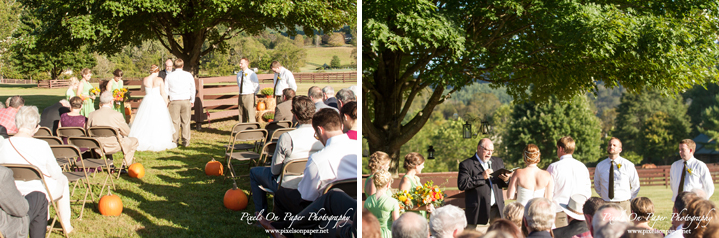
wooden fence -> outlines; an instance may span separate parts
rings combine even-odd
[[[2,78],[4,79],[0,79],[0,83],[5,84],[35,84],[35,82],[36,80],[16,79],[12,79]]]
[[[236,75],[228,76],[204,78],[195,78],[195,83],[197,92],[192,115],[197,130],[201,130],[202,124],[210,119],[214,120],[238,116],[238,98],[239,89],[237,85]],[[300,73],[294,74],[297,83],[336,83],[357,82],[357,72],[343,72],[341,73]],[[132,98],[130,102],[134,114],[139,106],[142,99],[137,97],[145,96],[145,92],[142,89],[142,80],[126,80],[125,85],[129,88]],[[258,78],[261,83],[260,88],[267,87],[272,87],[272,81],[275,74],[258,74]]]
[[[51,88],[49,89],[58,88],[65,88],[69,87],[69,81],[67,80],[44,80],[38,82],[38,87],[41,88]]]
[[[463,191],[458,190],[457,182],[458,172],[441,172],[437,173],[424,173],[417,175],[423,183],[427,181],[433,181],[435,185],[438,185],[447,195],[445,200],[447,204],[451,204],[463,208],[465,207],[464,201],[465,195]],[[658,166],[654,169],[647,169],[637,168],[637,172],[639,176],[641,186],[669,186],[670,169],[671,165],[665,165],[663,166]],[[719,182],[719,164],[707,164],[711,174],[714,183]],[[405,174],[399,174],[394,180],[391,187],[394,188],[398,188],[401,179]],[[594,173],[595,167],[588,168],[590,175],[590,179],[592,179],[592,188],[593,184]],[[368,175],[363,175],[362,184],[362,189],[364,192],[364,183]],[[507,198],[506,189],[503,190],[505,200]],[[363,192],[363,202],[366,198]]]

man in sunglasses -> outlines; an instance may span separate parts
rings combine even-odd
[[[297,129],[282,134],[278,140],[277,146],[272,158],[271,167],[255,167],[250,170],[250,179],[256,213],[258,215],[267,213],[267,207],[266,192],[258,187],[260,185],[273,191],[278,191],[278,178],[284,165],[293,160],[308,158],[312,154],[324,148],[323,144],[314,137],[315,131],[312,126],[312,119],[315,112],[314,104],[307,96],[296,96],[291,100],[293,117],[300,123]],[[282,177],[282,187],[296,189],[298,184],[301,180],[301,176],[288,176]]]

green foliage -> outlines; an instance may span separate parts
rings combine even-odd
[[[272,52],[272,60],[281,62],[283,66],[291,71],[299,71],[299,69],[305,65],[307,53],[304,49],[296,46],[289,42],[283,42],[278,45]]]
[[[556,153],[556,141],[565,136],[570,136],[576,141],[576,148],[574,154],[574,158],[585,163],[597,162],[601,155],[601,151],[599,147],[601,143],[599,121],[589,107],[589,102],[586,96],[578,96],[567,103],[554,98],[542,104],[538,104],[534,102],[527,102],[515,105],[511,115],[510,124],[505,136],[501,137],[507,148],[507,157],[503,160],[523,166],[522,153],[528,144],[535,144],[540,148],[541,156],[540,168],[544,168],[554,161],[558,160]]]
[[[88,45],[92,51],[110,55],[117,53],[126,45],[137,45],[146,40],[159,40],[164,48],[176,57],[185,60],[185,69],[196,73],[202,57],[214,51],[226,52],[229,48],[227,41],[242,33],[257,35],[268,29],[285,30],[291,35],[296,34],[296,29],[302,29],[306,33],[311,34],[316,30],[330,31],[344,26],[356,24],[356,2],[343,0],[329,2],[316,0],[294,2],[284,1],[244,1],[240,0],[206,1],[132,0],[111,0],[91,3],[75,0],[49,0],[45,1],[21,0],[32,14],[43,22],[28,34],[38,37],[40,44],[49,48]]]
[[[602,81],[607,88],[615,88],[621,84],[629,93],[638,93],[648,88],[667,94],[677,93],[695,84],[718,80],[719,46],[715,42],[719,27],[719,2],[712,0],[677,3],[671,0],[626,4],[602,1],[518,1],[445,1],[440,3],[424,0],[372,0],[363,2],[363,46],[363,88],[369,92],[363,102],[363,132],[371,151],[385,150],[397,159],[399,147],[410,139],[427,122],[431,112],[450,95],[464,86],[483,81],[489,82],[495,87],[506,86],[508,93],[516,99],[540,102],[552,100],[571,101],[577,96],[597,90],[597,81]],[[421,105],[421,113],[408,114],[418,94],[429,87],[434,91],[426,103]],[[408,120],[403,119],[408,115],[416,115]]]
[[[622,152],[620,156],[628,160],[638,167],[639,167],[638,165],[642,164],[643,158],[642,156],[633,151],[629,151],[625,152]]]
[[[623,152],[633,151],[646,158],[650,154],[653,156],[662,156],[652,158],[651,162],[659,164],[663,164],[670,154],[656,154],[651,151],[664,151],[666,148],[655,147],[660,145],[660,138],[664,138],[670,136],[675,139],[674,143],[678,143],[679,140],[684,139],[688,136],[690,126],[687,114],[687,107],[683,102],[681,97],[671,97],[662,95],[655,91],[650,90],[639,94],[624,94],[621,98],[621,102],[617,109],[616,125],[611,134],[623,141]],[[659,123],[655,117],[650,125],[645,126],[648,119],[654,116],[657,112],[662,112],[664,116],[656,115],[667,120],[667,123]],[[642,131],[648,126],[649,131]],[[655,133],[664,133],[664,135],[658,135]],[[677,147],[671,144],[670,148]],[[651,138],[654,142],[650,141]]]
[[[11,59],[11,52],[8,51],[13,42],[13,38],[11,37],[18,25],[20,8],[20,3],[13,0],[1,0],[0,3],[0,78],[9,74],[12,75],[14,70],[13,69]]]
[[[715,141],[719,140],[719,105],[715,104],[709,107],[704,110],[701,116],[701,122],[702,120],[701,126],[699,129],[700,132],[707,135],[710,138]],[[706,144],[707,147],[715,150],[719,150],[716,143]],[[715,100],[719,101],[719,95],[717,95]]]
[[[641,136],[638,141],[639,151],[647,160],[657,164],[669,164],[676,158],[678,147],[678,142],[687,138],[690,130],[689,123],[686,117],[671,117],[662,111],[658,111],[650,117],[646,119],[644,124],[641,128]]]
[[[294,39],[293,42],[295,45],[296,46],[301,48],[304,47],[305,43],[304,36],[299,34],[297,34]]]
[[[274,89],[270,87],[262,88],[260,92],[264,95],[274,95]]]
[[[265,112],[262,116],[263,119],[267,120],[274,119],[275,113],[273,112]]]
[[[458,163],[476,153],[477,143],[481,137],[474,139],[463,139],[462,135],[463,125],[466,122],[461,118],[454,120],[446,120],[438,117],[426,125],[415,137],[402,147],[402,155],[412,152],[417,152],[423,155],[426,159],[428,147],[432,145],[435,150],[435,160],[426,160],[423,172],[439,172],[458,171]]]
[[[682,94],[684,99],[689,105],[687,111],[687,115],[689,116],[692,127],[692,131],[689,137],[693,138],[702,133],[701,130],[703,118],[703,114],[707,108],[715,106],[719,101],[716,100],[716,96],[719,95],[719,85],[716,83],[708,83],[703,85],[695,85],[693,88]]]
[[[333,68],[339,68],[341,67],[340,58],[336,55],[335,54],[332,58],[330,65]]]

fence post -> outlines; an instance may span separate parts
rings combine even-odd
[[[665,181],[665,188],[668,188],[669,184],[670,171],[671,170],[666,168],[664,169]]]
[[[204,122],[203,117],[203,104],[204,94],[203,90],[204,86],[203,79],[198,77],[195,77],[196,92],[196,96],[194,104],[194,113],[196,130],[200,131],[202,128],[202,123]]]

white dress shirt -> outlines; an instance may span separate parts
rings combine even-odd
[[[591,198],[591,182],[589,172],[586,166],[581,162],[573,158],[571,154],[560,157],[559,161],[552,163],[547,169],[554,181],[554,190],[553,199],[556,205],[563,204],[568,204],[570,197],[575,194],[580,194]],[[562,210],[560,206],[555,206],[555,210],[558,212]]]
[[[612,166],[611,159],[608,158],[600,162],[596,167],[594,175],[594,186],[596,191],[604,201],[610,201],[617,202],[629,200],[636,197],[640,189],[640,183],[637,171],[633,163],[622,157],[618,157],[615,161],[614,166]],[[612,199],[608,198],[609,180],[609,169],[611,165],[614,171],[614,198]]]
[[[709,198],[711,197],[714,191],[713,181],[709,170],[705,163],[693,157],[687,160],[687,170],[684,183],[683,191],[690,191],[693,189],[698,188],[704,190]],[[670,172],[670,179],[671,189],[673,193],[672,197],[672,201],[675,201],[675,199],[678,194],[679,183],[680,183],[684,160],[680,159],[672,164]]]
[[[475,153],[475,157],[477,158],[480,163],[481,166],[486,170],[486,169],[490,169],[489,164],[486,162],[482,161],[480,157]],[[496,204],[496,202],[494,192],[495,191],[491,191],[495,188],[491,187],[490,188],[491,201],[490,204],[492,206]]]
[[[303,200],[309,201],[313,201],[320,196],[327,185],[334,181],[353,178],[357,179],[357,169],[358,157],[355,152],[360,146],[359,142],[355,140],[351,140],[346,134],[342,134],[329,138],[326,143],[325,148],[310,156],[306,165],[303,177],[298,186],[298,190]]]
[[[683,238],[684,236],[684,231],[683,226],[681,223],[676,229],[674,232],[668,234],[663,238]]]
[[[276,91],[273,93],[277,96],[282,96],[282,91],[286,88],[291,88],[296,91],[297,91],[297,86],[293,75],[290,71],[283,67],[280,68],[280,73],[275,73],[274,76],[273,80],[273,84],[276,84]]]
[[[196,91],[194,78],[191,73],[188,72],[181,69],[176,69],[173,73],[166,76],[165,83],[165,89],[169,96],[170,101],[181,100],[190,100],[190,103],[194,103]]]
[[[237,74],[237,81],[238,85],[242,90],[242,92],[238,92],[241,94],[239,95],[255,94],[260,91],[259,90],[260,85],[258,79],[258,78],[256,74],[253,70],[249,69],[247,69],[245,73],[245,70],[241,71]],[[241,81],[243,84],[241,88],[240,86]],[[243,78],[243,74],[244,76],[244,81]]]

